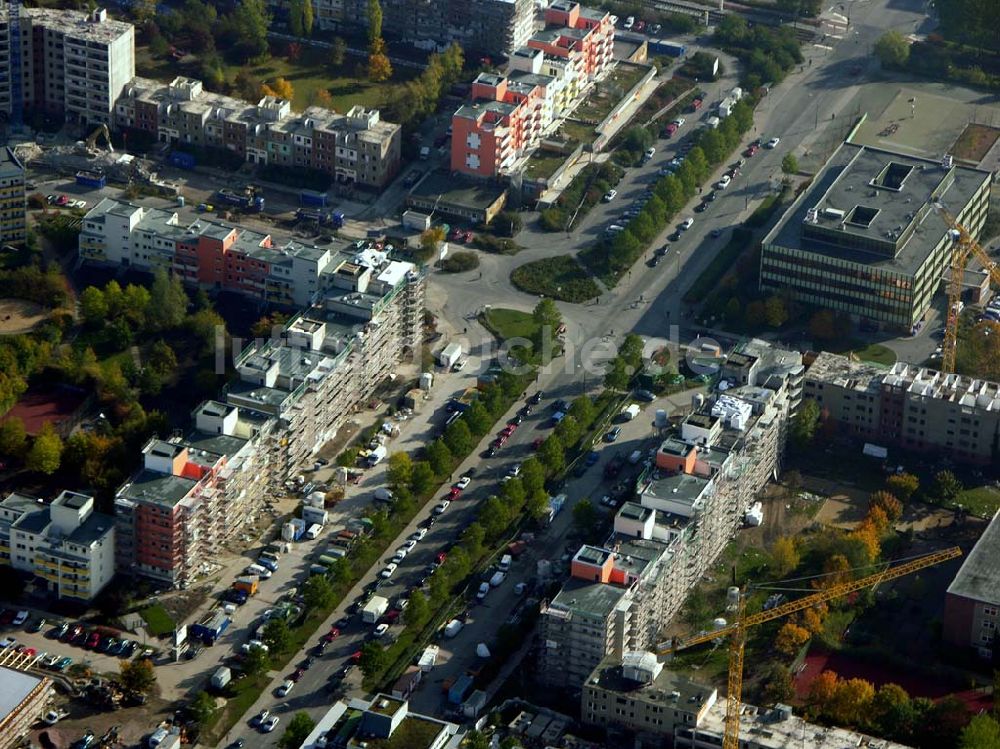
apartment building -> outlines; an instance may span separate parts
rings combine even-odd
[[[469,103],[459,108],[452,117],[451,170],[483,178],[493,178],[509,173],[520,159],[538,146],[541,140],[575,103],[586,85],[609,69],[613,62],[614,30],[608,13],[582,8],[577,3],[557,0],[545,12],[546,30],[533,35],[524,46],[514,51],[510,58],[510,71],[505,75],[481,73],[472,84]]]
[[[947,374],[931,369],[899,362],[888,368],[863,362],[852,361],[844,356],[823,352],[816,355],[805,374],[803,396],[814,399],[820,407],[823,418],[844,433],[887,447],[899,447],[912,452],[943,454],[963,463],[990,464],[995,460],[997,439],[1000,434],[1000,383],[954,374]]]
[[[740,710],[740,735],[739,746],[743,749],[787,749],[791,747],[807,746],[811,749],[843,749],[848,746],[860,749],[910,749],[905,745],[842,728],[824,726],[810,723],[794,714],[790,706],[778,704],[772,709],[760,708],[743,703]],[[696,726],[677,727],[673,744],[674,749],[718,749],[722,746],[726,715],[726,699],[720,699],[711,706]]]
[[[24,167],[11,148],[4,147],[0,149],[0,244],[20,244],[26,240],[26,196]]]
[[[143,467],[118,490],[115,500],[116,556],[118,570],[172,585],[183,585],[210,563],[220,547],[236,538],[245,523],[253,520],[263,507],[267,486],[276,462],[263,446],[269,443],[275,424],[267,415],[208,400],[193,412],[194,429],[184,437],[176,436],[168,440],[153,438],[143,448]]]
[[[1000,543],[1000,511],[993,518],[965,560],[946,592],[943,625],[943,639],[950,644],[963,649],[973,649],[980,658],[996,663],[1000,660],[996,646],[997,628],[1000,621]]]
[[[538,669],[539,678],[549,686],[577,691],[603,659],[653,648],[659,640],[662,627],[678,612],[689,590],[708,569],[740,526],[753,500],[782,465],[787,422],[800,397],[804,367],[799,353],[778,349],[758,340],[739,345],[729,358],[733,363],[726,389],[707,400],[696,395],[692,412],[661,444],[651,465],[640,474],[636,486],[637,501],[625,503],[615,517],[613,533],[602,548],[583,546],[572,561],[570,579],[551,601],[541,605]]]
[[[36,582],[50,594],[59,599],[89,602],[110,582],[115,570],[115,531],[113,517],[95,511],[93,497],[69,491],[64,491],[48,505],[43,500],[18,494],[9,494],[0,504],[0,563],[34,575]]]
[[[425,49],[444,47],[455,41],[468,51],[497,55],[509,55],[511,51],[523,45],[533,31],[535,12],[533,0],[439,0],[433,3],[422,0],[382,0],[381,5],[383,15],[382,30],[387,38],[411,43]],[[337,30],[345,26],[367,26],[367,0],[312,0],[316,26],[321,29]]]
[[[760,289],[785,294],[804,303],[849,314],[853,319],[895,330],[909,331],[924,316],[951,263],[954,241],[950,225],[934,205],[940,202],[975,237],[979,237],[989,207],[992,176],[988,171],[954,164],[949,156],[940,162],[878,148],[845,143],[836,150],[808,188],[796,200],[763,241]]]
[[[662,746],[664,737],[672,737],[678,727],[699,725],[718,698],[717,690],[676,674],[665,668],[653,652],[633,651],[624,654],[621,658],[610,657],[603,660],[584,683],[581,699],[581,717],[584,723],[605,728],[610,732],[625,731],[637,735],[636,746]]]
[[[387,749],[394,747],[409,749],[442,749],[446,746],[458,747],[458,725],[412,712],[406,699],[379,693],[371,699],[354,698],[335,702],[317,722],[301,747],[329,747],[333,749]]]
[[[319,107],[310,107],[301,113],[292,112],[290,101],[268,96],[253,104],[231,97],[206,91],[198,79],[178,77],[168,84],[136,77],[121,91],[114,108],[115,127],[134,129],[155,137],[158,142],[230,150],[249,163],[309,168],[327,173],[342,183],[381,189],[398,173],[401,156],[401,129],[399,125],[382,121],[379,111],[355,106],[343,114]]]
[[[339,262],[332,287],[325,294],[325,300],[288,322],[283,338],[252,342],[240,353],[235,364],[240,379],[226,388],[225,401],[242,409],[255,410],[277,419],[279,427],[275,432],[269,449],[284,471],[311,464],[317,450],[330,440],[382,383],[393,374],[400,360],[414,352],[422,336],[425,279],[412,264],[388,260],[384,253],[365,251]]]
[[[80,258],[86,262],[149,271],[160,268],[175,274],[188,284],[211,290],[233,291],[272,305],[301,308],[312,303],[317,295],[333,284],[344,258],[337,250],[306,245],[295,241],[277,241],[269,234],[228,223],[199,217],[190,223],[182,224],[176,211],[151,208],[107,198],[93,207],[84,218],[79,241]]]
[[[21,75],[25,110],[36,109],[50,114],[64,116],[67,121],[85,124],[111,124],[115,100],[135,73],[134,28],[131,24],[110,19],[106,10],[100,8],[86,12],[49,8],[23,8],[20,15]],[[4,69],[10,70],[13,40],[8,5],[0,10],[0,60]],[[0,82],[0,111],[11,112],[11,80],[8,74]]]

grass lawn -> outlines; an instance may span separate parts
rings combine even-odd
[[[355,77],[352,71],[358,60],[349,56],[343,66],[336,67],[328,63],[323,50],[306,47],[296,62],[290,62],[286,57],[275,55],[260,63],[242,66],[226,64],[224,72],[227,81],[231,84],[242,69],[265,83],[280,77],[287,79],[293,86],[294,94],[292,99],[293,109],[299,111],[316,102],[316,95],[324,87],[331,95],[334,109],[342,113],[358,103],[368,107],[381,107],[385,102],[387,93],[395,84],[413,78],[420,71],[402,67],[395,68],[392,80],[378,85]],[[136,48],[137,74],[165,81],[182,74],[198,77],[197,61],[190,63],[152,58],[147,46]]]
[[[957,158],[978,162],[983,158],[1000,136],[1000,129],[978,124],[968,124],[952,147],[952,154]]]
[[[537,326],[531,314],[517,310],[505,308],[491,308],[484,314],[484,323],[490,330],[502,340],[518,337],[531,339],[537,331]]]
[[[854,350],[854,352],[860,360],[883,365],[890,366],[896,362],[896,356],[894,352],[886,346],[879,344],[871,344],[863,348]]]
[[[969,510],[972,515],[987,518],[992,517],[1000,506],[1000,490],[989,486],[965,489],[959,496],[958,503]]]
[[[561,153],[542,149],[538,149],[530,158],[525,169],[525,176],[531,179],[549,178],[567,158],[568,154]]]
[[[157,637],[168,634],[174,631],[176,625],[165,609],[161,604],[157,603],[143,609],[138,612],[146,623],[146,628],[150,635]]]
[[[525,264],[514,269],[511,274],[511,281],[519,289],[527,293],[545,296],[564,301],[579,303],[599,296],[600,289],[584,268],[570,255],[562,255]]]
[[[596,138],[596,133],[593,127],[583,122],[575,120],[567,120],[562,125],[559,132],[566,137],[580,143],[592,143]]]

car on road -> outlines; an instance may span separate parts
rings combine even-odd
[[[780,142],[780,137],[773,137],[765,143],[765,147],[769,149],[773,149],[777,147]]]
[[[656,397],[651,391],[643,389],[639,389],[634,392],[635,397],[640,400],[647,402],[651,402],[655,400]]]
[[[263,709],[255,716],[250,721],[251,725],[261,726],[267,719],[270,715],[270,711],[267,709]]]
[[[290,680],[297,683],[301,679],[305,672],[305,668],[299,667],[293,673],[290,678]]]
[[[686,122],[685,118],[678,118],[673,120],[671,124],[675,125],[678,128],[682,127]]]
[[[443,564],[447,558],[447,553],[443,551],[436,554],[435,561],[437,565]]]
[[[0,640],[0,649],[9,649],[14,648],[17,644],[16,638],[10,637],[6,637]]]
[[[56,199],[56,205],[61,206],[66,206],[70,200],[68,196],[64,194],[60,194]]]
[[[509,467],[506,474],[512,477],[516,477],[520,474],[521,468],[521,463],[514,463]]]
[[[716,189],[723,190],[727,188],[732,182],[732,177],[726,173],[715,185]]]
[[[291,679],[287,679],[276,689],[276,696],[281,697],[287,696],[294,686],[295,682]]]
[[[625,20],[623,24],[622,28],[626,30],[631,30],[635,24],[635,20],[634,16],[628,16]]]
[[[536,405],[540,403],[544,395],[543,391],[539,390],[534,393],[528,400],[528,403],[532,405]]]
[[[55,627],[48,632],[46,636],[50,639],[61,639],[63,635],[67,633],[70,627],[68,623],[64,623]]]
[[[379,574],[380,578],[386,580],[392,577],[398,567],[398,564],[390,562]]]
[[[759,149],[759,145],[751,143],[748,147],[744,152],[744,156],[748,158],[753,157],[757,153]]]
[[[664,134],[666,138],[670,138],[678,131],[678,127],[675,123],[671,123],[666,126],[664,130]],[[660,172],[662,177],[665,168],[661,168]]]
[[[61,671],[66,669],[73,664],[74,660],[70,657],[63,657],[53,666],[54,670]]]
[[[46,620],[44,618],[40,618],[34,622],[28,627],[26,631],[33,633],[39,632],[43,629],[46,624]]]
[[[417,545],[417,541],[411,539],[404,542],[402,548],[406,548],[407,552],[408,552],[413,550]]]
[[[397,549],[392,558],[392,562],[397,564],[401,563],[408,553],[408,549],[402,547]]]
[[[387,623],[383,622],[376,627],[373,631],[373,636],[376,638],[380,638],[386,634],[388,630],[390,625]]]
[[[651,268],[656,268],[660,260],[660,257],[654,254],[647,262],[647,266]]]
[[[703,98],[696,98],[692,100],[691,105],[691,111],[694,112],[698,111],[703,105]]]
[[[416,541],[420,541],[426,536],[429,531],[427,528],[419,528],[413,533],[409,536],[410,540]]]
[[[655,147],[650,147],[645,150],[644,155],[644,159],[647,161],[651,159],[655,156],[656,151]]]
[[[690,217],[681,222],[678,226],[678,230],[685,231],[692,227],[694,223],[694,219]]]
[[[245,746],[245,741],[241,738],[237,739],[228,745],[227,749],[243,749]]]
[[[715,201],[718,197],[718,193],[716,191],[712,191],[703,198],[704,202],[710,203]]]
[[[681,235],[680,231],[675,230],[667,239],[671,242],[676,242],[680,240]]]
[[[603,199],[604,202],[610,202],[614,200],[617,196],[617,190],[611,189],[604,194]]]
[[[701,213],[707,210],[709,204],[704,201],[695,206],[694,211],[697,213]]]
[[[616,426],[607,432],[604,436],[604,441],[608,443],[612,443],[618,440],[621,433],[621,427]]]
[[[101,639],[100,635],[96,632],[92,632],[88,637],[85,646],[88,649],[96,649]]]
[[[433,507],[432,513],[436,515],[440,515],[444,513],[448,508],[450,504],[450,500],[443,500]]]
[[[26,610],[21,610],[17,612],[17,613],[12,622],[14,626],[19,627],[24,625],[29,617],[29,612]]]
[[[455,485],[456,488],[463,490],[469,486],[471,482],[471,478],[468,476],[462,476]]]
[[[265,733],[269,733],[274,731],[276,727],[279,722],[279,716],[273,715],[261,724],[261,731]]]
[[[643,32],[645,28],[646,24],[644,20],[640,19],[635,23],[634,31],[639,32]]]
[[[649,29],[649,35],[655,36],[659,34],[662,29],[662,25],[659,23],[654,23]]]
[[[487,581],[480,584],[480,585],[476,595],[476,599],[480,601],[484,600],[488,594],[490,590],[490,585]]]

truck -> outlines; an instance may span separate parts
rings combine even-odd
[[[240,576],[235,580],[232,586],[233,590],[244,590],[250,597],[256,594],[259,588],[259,578],[252,575]]]
[[[302,508],[302,519],[307,525],[317,524],[324,527],[328,521],[328,513],[326,509],[308,506]]]
[[[384,445],[380,445],[371,451],[367,457],[367,462],[369,467],[374,467],[387,457],[387,449]]]
[[[373,596],[362,609],[362,622],[369,624],[373,624],[379,620],[385,613],[388,610],[389,602],[387,598],[380,596]]]
[[[422,671],[426,673],[432,670],[435,665],[439,652],[439,647],[436,645],[428,645],[421,654],[417,664]]]
[[[298,518],[293,518],[289,524],[293,526],[292,535],[292,541],[297,541],[301,540],[305,533],[308,524],[306,520]]]
[[[81,170],[76,173],[75,180],[77,185],[98,189],[106,187],[106,178],[104,174],[100,172],[87,170]]]
[[[736,102],[731,97],[727,97],[719,104],[717,112],[719,117],[723,118],[727,117],[731,114]]]
[[[304,190],[300,192],[300,203],[305,206],[310,206],[324,208],[327,204],[327,194],[311,190]]]
[[[648,42],[648,50],[654,54],[664,54],[672,57],[679,58],[683,57],[686,53],[686,49],[685,45],[675,43],[660,39],[655,39]]]
[[[196,164],[196,159],[193,154],[173,149],[168,157],[168,163],[173,166],[183,169],[189,170],[194,168]]]
[[[464,674],[457,679],[448,691],[448,701],[455,705],[461,704],[473,686],[473,678],[468,674]]]
[[[265,202],[263,197],[256,194],[256,189],[249,187],[242,191],[238,191],[227,188],[220,189],[216,193],[216,199],[220,202],[236,207],[243,210],[254,212],[259,212],[263,211]]]
[[[452,342],[447,345],[437,354],[437,358],[442,367],[449,369],[454,366],[461,357],[462,353],[462,345],[456,342]]]
[[[211,687],[216,690],[222,690],[229,684],[232,678],[232,672],[227,666],[221,666],[213,674],[210,680]]]
[[[325,211],[320,209],[300,208],[296,210],[296,218],[301,220],[314,222],[322,226],[337,229],[342,228],[345,221],[345,217],[343,213],[339,211]]]
[[[314,540],[321,534],[323,526],[319,524],[315,523],[308,527],[306,534],[306,538],[310,540]]]
[[[200,622],[190,625],[189,634],[196,639],[201,639],[208,646],[212,646],[222,635],[227,630],[231,620],[221,609],[214,612],[210,613]]]

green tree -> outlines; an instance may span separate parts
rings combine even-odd
[[[488,737],[484,734],[475,729],[471,729],[466,735],[465,740],[463,745],[465,749],[490,749],[490,742]]]
[[[783,173],[791,175],[797,173],[799,169],[799,165],[796,157],[792,153],[788,153],[782,158],[781,166]]]
[[[451,452],[443,440],[439,438],[426,446],[424,450],[426,459],[437,477],[442,478],[450,475],[452,471],[453,459]]]
[[[764,304],[765,308],[765,318],[768,325],[775,328],[780,327],[788,321],[789,317],[788,311],[784,300],[778,296],[771,296],[766,299]]]
[[[951,504],[957,500],[964,488],[962,484],[951,471],[943,470],[935,474],[930,491],[930,496],[935,500],[944,504]]]
[[[989,714],[984,713],[975,716],[962,731],[959,743],[960,749],[1000,749],[1000,723]]]
[[[342,557],[335,560],[334,564],[329,569],[329,575],[338,586],[344,587],[353,581],[353,573],[350,562],[347,557]],[[331,599],[331,606],[333,602]]]
[[[520,478],[514,478],[502,484],[500,491],[501,495],[506,501],[512,513],[519,512],[524,506],[527,497],[527,493],[523,483]]]
[[[196,723],[201,727],[207,726],[212,720],[217,710],[215,698],[206,691],[199,691],[189,705],[189,709]]]
[[[473,449],[475,442],[468,426],[463,419],[458,419],[445,429],[444,441],[450,452],[454,456],[463,456],[469,453]]]
[[[154,277],[150,294],[149,321],[154,330],[164,330],[178,327],[184,321],[187,311],[188,299],[179,276],[170,276],[161,268],[157,268],[154,272]],[[245,0],[251,3],[261,0]]]
[[[525,490],[529,496],[534,492],[544,488],[545,475],[543,467],[538,459],[533,456],[522,463],[520,475],[520,480]]]
[[[901,473],[892,475],[886,479],[886,489],[904,503],[909,501],[919,488],[919,479],[915,475],[908,473]]]
[[[564,446],[556,434],[550,434],[541,444],[538,451],[538,458],[550,475],[559,473],[565,466]]]
[[[625,337],[618,351],[618,356],[622,358],[625,362],[631,368],[633,372],[637,372],[641,369],[644,346],[644,340],[638,334],[632,333],[628,333]]]
[[[404,452],[395,452],[389,456],[387,463],[386,480],[389,487],[395,492],[409,488],[412,482],[413,468],[413,463],[408,453]]]
[[[496,496],[487,498],[478,516],[478,523],[482,526],[487,538],[492,541],[500,537],[511,521],[511,517],[507,507]]]
[[[409,602],[403,616],[407,624],[415,630],[421,629],[430,619],[432,613],[427,598],[421,590],[416,589],[409,596]]]
[[[604,381],[604,385],[609,389],[619,391],[624,391],[628,389],[631,374],[628,370],[628,366],[624,360],[620,357],[615,357],[609,364],[606,370]]]
[[[335,598],[335,594],[331,584],[325,575],[312,575],[306,581],[303,586],[302,593],[305,604],[310,610],[325,610],[333,604]]]
[[[303,32],[306,37],[311,37],[314,26],[314,14],[312,2],[308,1],[303,3],[302,20]]]
[[[127,693],[143,695],[147,695],[156,684],[156,677],[153,666],[152,661],[147,658],[140,658],[133,660],[119,660],[119,682],[123,690]]]
[[[532,317],[536,327],[536,332],[533,336],[533,341],[536,351],[540,354],[544,351],[550,349],[557,330],[562,323],[562,316],[555,302],[549,298],[544,298],[538,302],[533,311]]]
[[[461,533],[461,542],[471,558],[475,559],[479,558],[482,554],[486,536],[486,533],[482,525],[478,522],[473,522]]]
[[[556,427],[553,433],[559,440],[564,449],[575,444],[583,433],[583,429],[577,420],[571,415],[566,415]]]
[[[778,663],[773,663],[765,672],[765,676],[763,680],[765,704],[772,705],[779,703],[789,703],[795,696],[794,684],[788,669]]]
[[[250,647],[243,660],[243,668],[247,675],[252,677],[259,676],[267,672],[270,666],[270,661],[269,654],[261,647],[255,645]]]
[[[910,50],[910,43],[899,31],[891,30],[883,34],[876,42],[874,46],[874,52],[884,67],[891,68],[904,68],[909,60]]]
[[[95,286],[88,286],[81,293],[79,298],[80,310],[85,322],[89,325],[96,326],[101,326],[107,321],[108,313],[108,305],[103,292]]]
[[[330,61],[333,66],[338,67],[342,66],[345,62],[348,50],[348,46],[346,41],[339,36],[334,38],[331,48],[330,57]]]
[[[25,427],[22,419],[16,416],[10,416],[0,423],[0,454],[13,458],[21,458],[24,454],[27,440]]]
[[[435,476],[434,471],[428,461],[422,460],[414,463],[411,476],[410,488],[414,495],[420,496],[427,492],[433,487],[435,480]]]
[[[903,737],[908,735],[914,723],[916,715],[907,692],[901,687],[894,683],[887,683],[878,688],[873,699],[871,721],[872,725],[876,726],[880,735],[892,737]]]
[[[470,430],[475,436],[480,437],[488,433],[493,424],[493,420],[486,408],[479,400],[475,400],[469,407],[463,415],[462,420],[466,421]]]
[[[240,0],[229,19],[229,25],[235,36],[235,52],[245,60],[267,56],[269,50],[267,33],[272,20],[263,0]]]
[[[493,225],[494,230],[499,234],[509,237],[513,237],[520,232],[523,226],[523,222],[517,214],[510,211],[503,211],[494,218]]]
[[[814,438],[820,420],[821,412],[818,404],[813,398],[806,398],[801,402],[798,412],[793,416],[789,436],[794,447],[805,448]]]
[[[171,346],[161,339],[155,342],[152,346],[147,357],[147,366],[162,375],[169,376],[175,372],[178,364],[176,356]]]
[[[599,515],[593,503],[588,498],[583,498],[577,502],[573,509],[573,522],[578,531],[586,538],[591,538],[595,531],[599,523]]]
[[[578,397],[571,403],[568,415],[575,419],[582,429],[588,429],[596,416],[596,411],[593,402],[589,396],[584,395]]]
[[[368,35],[369,47],[372,48],[382,41],[382,34],[383,12],[379,0],[368,0],[367,11]]]
[[[283,617],[272,618],[265,626],[262,635],[262,640],[270,649],[272,653],[282,652],[289,646],[290,642],[291,632],[287,622]]]
[[[363,674],[369,678],[382,673],[389,664],[389,656],[384,647],[379,643],[375,641],[368,641],[361,647],[361,656],[358,664]]]
[[[304,0],[290,0],[288,10],[289,30],[294,37],[299,38],[304,37],[303,16],[303,12],[305,4]]]
[[[51,424],[45,424],[40,432],[35,438],[26,458],[26,466],[28,470],[51,475],[59,468],[63,446],[61,439],[55,431]]]
[[[305,711],[298,711],[291,718],[279,742],[280,749],[299,749],[303,744],[315,726],[314,720]]]

